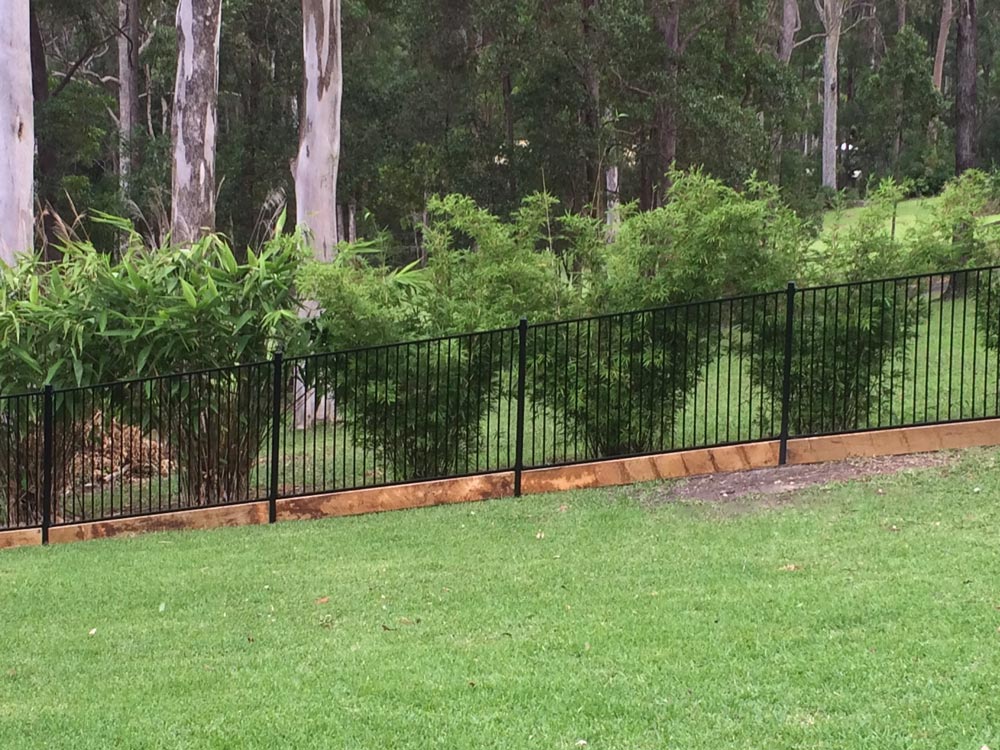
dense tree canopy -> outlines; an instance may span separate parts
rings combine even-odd
[[[388,234],[403,257],[415,258],[422,246],[428,199],[435,194],[464,193],[495,213],[507,214],[532,192],[545,190],[570,211],[602,217],[610,203],[637,201],[641,209],[654,207],[668,195],[668,166],[699,167],[739,189],[755,174],[778,184],[786,201],[801,211],[820,204],[824,29],[816,3],[788,0],[342,0],[343,94],[337,225],[342,236]],[[37,145],[35,195],[43,209],[43,235],[51,235],[57,216],[115,247],[110,229],[85,218],[95,209],[129,216],[152,242],[164,236],[170,226],[171,134],[177,60],[176,5],[168,0],[141,0],[137,5],[138,102],[127,150],[121,150],[119,83],[120,36],[131,34],[122,7],[136,0],[31,0],[31,50]],[[838,67],[837,187],[863,192],[878,177],[910,178],[917,191],[934,192],[954,173],[958,83],[957,22],[941,23],[947,0],[912,0],[902,3],[849,0],[844,5]],[[219,49],[215,225],[239,246],[259,243],[266,220],[286,203],[294,216],[293,170],[303,109],[302,10],[298,4],[250,0],[223,0]],[[974,152],[980,167],[1000,163],[1000,6],[978,4]],[[934,61],[941,27],[947,30],[941,89],[933,84]],[[127,179],[120,179],[119,164],[128,156]],[[968,3],[954,2],[956,17]]]

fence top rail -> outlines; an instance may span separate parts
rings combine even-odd
[[[798,292],[817,292],[852,287],[875,286],[882,284],[908,283],[925,279],[930,280],[961,275],[968,277],[996,271],[1000,271],[1000,265],[976,267],[903,275],[899,276],[847,282],[841,282],[832,284],[797,287]]]

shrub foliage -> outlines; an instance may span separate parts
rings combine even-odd
[[[86,242],[69,243],[58,265],[30,259],[0,271],[6,292],[0,300],[0,389],[7,395],[51,384],[57,387],[87,386],[130,378],[203,370],[195,377],[169,377],[144,384],[141,429],[155,431],[171,444],[186,500],[194,505],[246,499],[249,476],[267,429],[271,395],[268,378],[248,375],[248,370],[218,369],[266,359],[277,345],[294,349],[304,344],[292,285],[302,256],[296,237],[277,237],[241,264],[221,237],[209,236],[192,246],[144,250],[135,241],[118,258],[102,253]],[[68,390],[55,399],[55,477],[71,481],[68,463],[95,420],[94,399],[86,400],[84,391]],[[40,506],[41,479],[32,472],[24,480],[7,477],[8,506],[17,506],[20,517],[36,520]],[[41,414],[37,408],[23,418],[1,450],[20,456],[40,442]],[[101,418],[137,418],[124,401],[112,399],[110,411]],[[0,466],[13,466],[6,456],[0,456]]]

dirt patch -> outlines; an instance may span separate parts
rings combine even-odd
[[[907,470],[948,466],[956,460],[954,454],[945,452],[871,458],[862,458],[819,464],[778,467],[704,476],[679,481],[650,499],[655,502],[689,501],[725,502],[749,497],[771,499],[777,503],[790,494],[804,489],[871,477],[895,474]]]

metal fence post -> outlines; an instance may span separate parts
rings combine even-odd
[[[54,421],[54,390],[51,384],[45,386],[43,398],[43,459],[42,516],[41,539],[43,545],[49,543],[49,531],[51,524],[51,514],[53,498],[53,465]]]
[[[518,328],[518,365],[517,388],[516,434],[514,476],[514,497],[520,497],[524,460],[525,403],[527,357],[527,339],[528,323],[527,318],[521,317]]]
[[[276,520],[276,504],[278,493],[279,456],[280,444],[281,422],[281,403],[284,383],[283,362],[283,353],[280,349],[275,352],[273,359],[273,374],[271,438],[269,504],[269,523],[274,524]]]
[[[785,465],[787,461],[790,417],[792,360],[793,352],[793,325],[796,289],[795,282],[789,282],[786,291],[786,311],[784,352],[781,407],[781,425],[779,449],[779,465]]]

